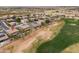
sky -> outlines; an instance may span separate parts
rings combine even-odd
[[[77,0],[0,0],[0,6],[79,6],[79,1]]]

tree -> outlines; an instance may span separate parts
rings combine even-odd
[[[20,18],[16,18],[16,20],[19,24],[21,21],[21,19]]]
[[[44,22],[46,23],[49,23],[50,21],[48,19]]]

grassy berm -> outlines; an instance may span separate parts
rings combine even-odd
[[[69,21],[69,22],[68,21],[65,21],[65,24],[64,27],[61,29],[60,33],[52,40],[42,44],[42,45],[39,46],[39,48],[37,49],[37,52],[39,52],[39,53],[58,53],[64,50],[65,48],[69,47],[71,45],[79,42],[79,26],[78,23],[76,24],[76,22],[74,22],[76,25],[71,25],[71,22]],[[70,19],[66,19],[66,20],[70,20]],[[73,21],[73,20],[72,21]],[[67,22],[68,22],[68,23]],[[70,23],[70,24],[69,24]],[[52,39],[52,38],[51,39]]]

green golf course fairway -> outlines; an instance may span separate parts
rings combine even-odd
[[[42,44],[42,45],[39,46],[36,52],[41,53],[57,53],[63,51],[63,50],[71,45],[79,42],[79,25],[72,25],[68,24],[71,22],[67,23],[66,22],[65,20],[65,25],[64,26],[61,30],[59,34],[52,40]],[[68,22],[68,21],[67,20],[67,22]],[[52,39],[52,38],[51,37],[51,39]]]

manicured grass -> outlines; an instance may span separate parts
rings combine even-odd
[[[79,25],[79,19],[68,18],[64,18],[64,20],[66,23],[67,24],[75,24]]]
[[[42,52],[47,53],[53,53],[51,52],[55,53],[63,51],[64,49],[71,45],[79,42],[79,25],[74,25],[76,26],[69,25],[69,23],[68,24],[67,22],[61,30],[59,34],[52,40],[41,45],[37,50],[37,52],[44,53]]]

